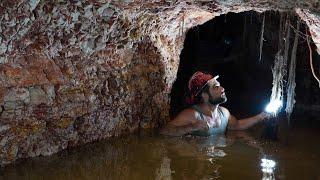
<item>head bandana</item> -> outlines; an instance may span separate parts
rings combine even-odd
[[[217,76],[213,77],[212,75],[200,72],[201,71],[197,71],[197,72],[193,74],[188,83],[188,87],[190,92],[190,99],[187,99],[187,101],[190,105],[191,104],[195,103],[195,99],[196,97],[207,84],[212,81],[214,82],[220,76]]]

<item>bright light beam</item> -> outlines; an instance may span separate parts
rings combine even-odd
[[[282,106],[282,102],[281,100],[277,100],[277,99],[272,101],[266,106],[265,111],[269,113],[272,113],[276,114],[278,111]]]

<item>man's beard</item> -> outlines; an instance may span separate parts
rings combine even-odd
[[[224,103],[227,101],[227,98],[225,94],[217,98],[213,98],[210,94],[209,97],[209,103],[213,105],[216,105]]]

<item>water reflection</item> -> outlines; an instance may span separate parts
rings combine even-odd
[[[90,179],[189,179],[276,179],[297,179],[303,170],[306,179],[318,179],[320,170],[317,165],[320,159],[319,144],[315,137],[319,137],[319,134],[311,134],[307,137],[308,132],[295,133],[296,136],[291,138],[293,143],[297,143],[289,146],[284,146],[276,142],[268,143],[257,139],[244,132],[230,133],[225,136],[172,138],[160,136],[131,136],[93,143],[57,154],[49,157],[40,157],[31,159],[0,169],[0,179],[15,179],[19,180],[28,179]],[[275,161],[277,163],[276,167],[271,167],[272,162],[264,160],[261,165],[262,158]]]
[[[161,164],[160,168],[157,169],[156,174],[156,178],[154,179],[159,180],[171,180],[172,178],[171,174],[175,172],[173,171],[172,171],[170,167],[171,159],[170,160],[167,156],[163,157],[160,166]]]
[[[257,154],[257,158],[261,157],[265,152],[263,148],[257,141],[257,140],[245,132],[233,132],[227,136],[223,135],[218,136],[202,137],[192,137],[192,136],[180,138],[168,138],[164,140],[165,145],[172,158],[173,165],[168,165],[165,167],[181,167],[186,166],[181,164],[177,165],[178,160],[176,160],[176,157],[181,157],[185,159],[189,158],[198,160],[196,167],[186,167],[186,169],[184,170],[193,169],[192,173],[185,172],[181,173],[178,171],[173,177],[180,179],[214,179],[225,178],[221,174],[220,170],[227,169],[230,167],[220,165],[220,161],[229,154],[224,150],[233,147],[233,145],[239,143],[239,139],[243,142],[249,147]],[[233,163],[238,164],[244,163],[246,161],[240,162],[235,159]],[[257,177],[257,175],[251,175],[248,177]],[[255,162],[256,162],[260,159],[256,159]],[[194,164],[197,161],[193,160]],[[165,171],[168,172],[169,170]]]
[[[15,166],[5,168],[5,173],[1,174],[0,178],[9,179],[98,179],[160,179],[164,180],[171,179],[214,179],[221,178],[221,174],[220,170],[224,168],[219,161],[228,155],[224,149],[234,143],[234,139],[223,136],[197,137],[185,137],[179,138],[157,137],[145,137],[131,136],[108,141],[90,144],[79,148],[66,151],[50,157],[42,157],[30,159]]]
[[[166,148],[168,153],[167,156],[171,161],[171,169],[173,179],[215,179],[220,176],[219,169],[222,166],[216,162],[217,158],[223,158],[226,154],[223,149],[223,148],[227,146],[227,138],[224,136],[200,137],[196,137],[188,136],[190,137],[174,138],[166,137],[162,139],[162,143]],[[170,167],[167,164],[165,167]],[[162,172],[168,172],[169,170]],[[164,167],[162,164],[161,167]]]
[[[276,164],[276,162],[270,159],[263,158],[262,160],[261,158],[261,169],[263,173],[262,180],[275,180],[274,171]]]

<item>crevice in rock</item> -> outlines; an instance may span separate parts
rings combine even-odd
[[[0,110],[0,118],[2,114],[5,110],[4,105],[1,105]]]

